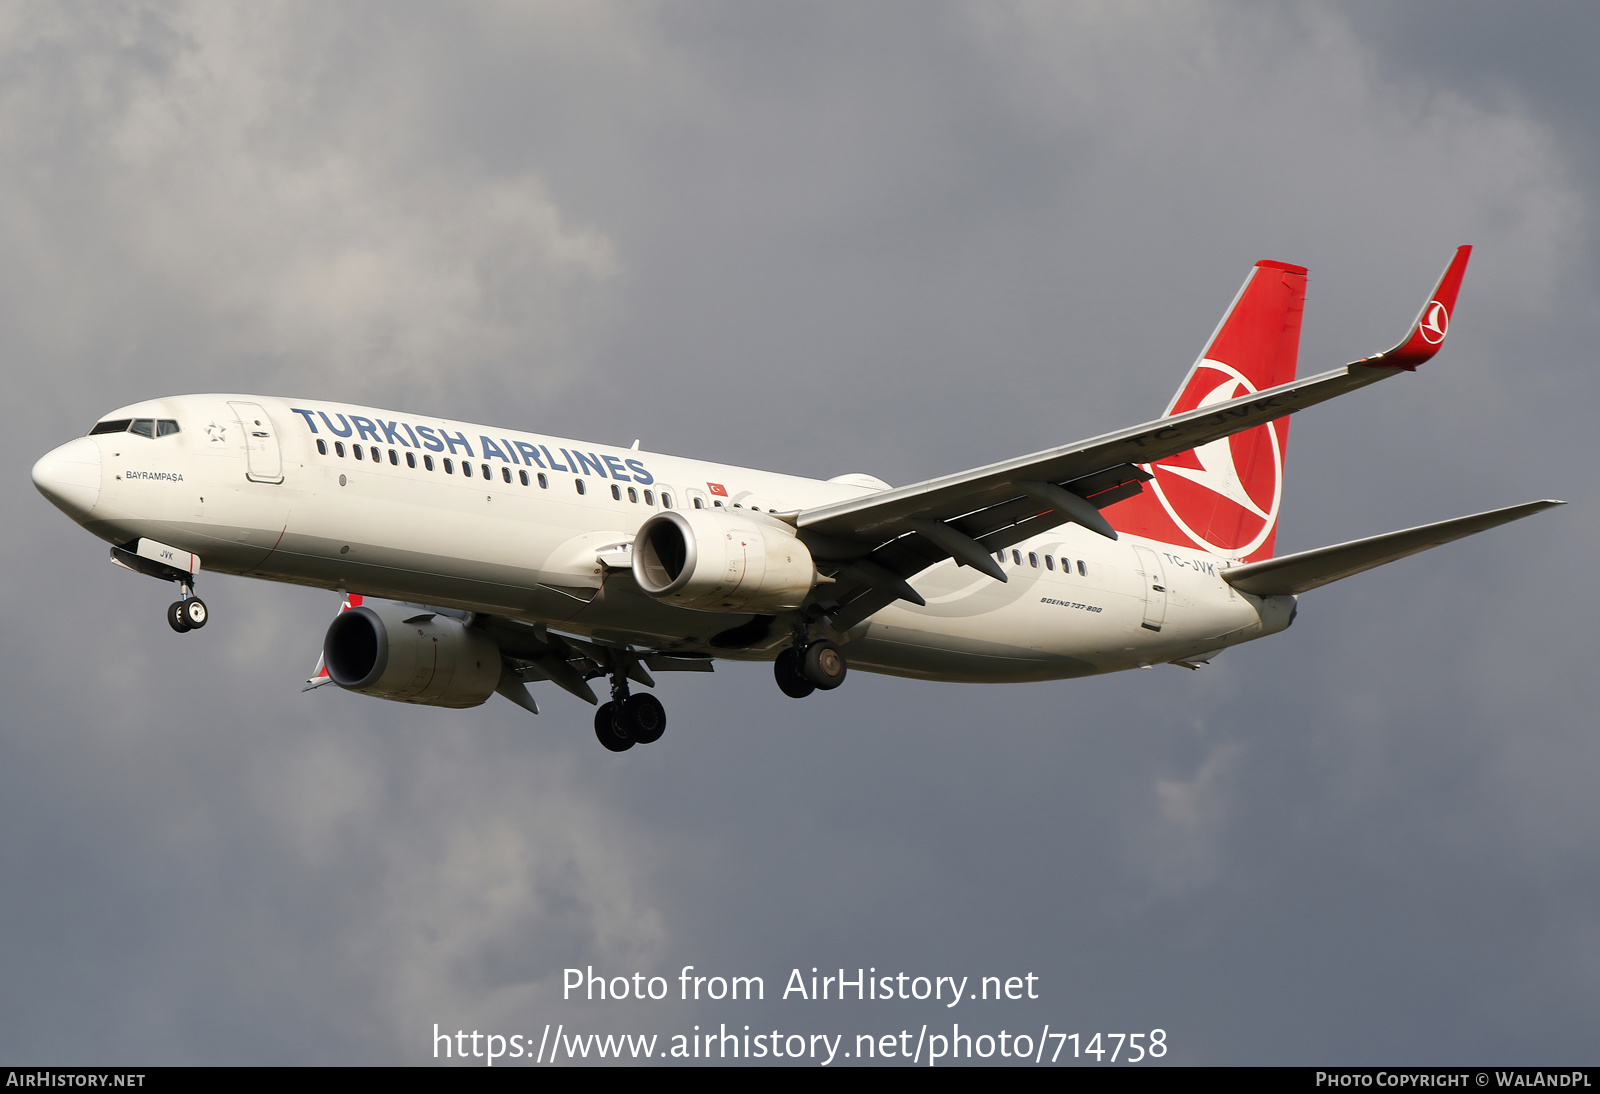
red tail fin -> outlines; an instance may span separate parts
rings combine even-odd
[[[1286,417],[1145,467],[1154,477],[1139,495],[1106,508],[1104,515],[1120,532],[1253,561],[1272,557],[1280,500],[1289,421]],[[1307,271],[1303,267],[1263,260],[1255,266],[1166,411],[1168,416],[1286,383],[1295,377]]]

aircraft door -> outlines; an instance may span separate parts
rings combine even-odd
[[[230,400],[229,405],[236,415],[243,431],[247,458],[247,480],[254,482],[280,484],[284,481],[281,452],[275,427],[266,411],[258,403]]]
[[[1135,544],[1134,548],[1144,589],[1144,619],[1141,625],[1146,629],[1158,632],[1162,629],[1167,607],[1167,594],[1166,583],[1158,555],[1152,549]]]

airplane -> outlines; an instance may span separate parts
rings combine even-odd
[[[1142,425],[899,488],[862,473],[823,481],[506,429],[325,401],[238,394],[187,395],[125,405],[35,463],[32,481],[51,502],[110,546],[113,563],[179,585],[167,622],[180,633],[204,627],[209,609],[194,591],[203,560],[206,570],[335,590],[342,598],[307,690],[327,684],[383,699],[454,708],[476,707],[497,693],[537,715],[528,683],[547,682],[596,706],[594,733],[614,753],[660,739],[667,721],[650,673],[711,670],[715,659],[771,661],[779,690],[795,699],[840,687],[849,667],[909,678],[978,682],[1055,680],[1167,664],[1196,669],[1227,648],[1287,629],[1301,595],[1320,586],[1564,503],[1547,499],[1287,555],[1274,553],[1290,414],[1420,366],[1443,345],[1471,248],[1459,247],[1403,340],[1387,351],[1304,379],[1295,378],[1307,269],[1280,261],[1257,262],[1162,416]],[[607,680],[610,700],[601,704],[589,681]]]

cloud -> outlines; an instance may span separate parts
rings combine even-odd
[[[569,221],[534,172],[493,172],[432,156],[418,88],[408,82],[403,54],[341,72],[339,62],[359,24],[327,19],[311,5],[235,8],[182,4],[107,7],[84,19],[67,9],[33,8],[15,16],[0,50],[11,77],[0,90],[0,115],[10,183],[0,211],[11,254],[46,277],[30,287],[52,325],[39,340],[123,341],[150,322],[186,322],[186,354],[253,368],[265,382],[361,390],[376,376],[392,389],[434,396],[458,383],[478,384],[484,365],[533,364],[549,382],[570,377],[582,359],[580,333],[621,266],[605,233]]]
[[[0,869],[19,882],[0,908],[1,1041],[17,1059],[325,1062],[423,1060],[430,1023],[514,1031],[573,1013],[554,1003],[562,967],[784,975],[792,965],[1041,973],[1054,1022],[1170,1021],[1185,1061],[1450,1058],[1490,1047],[1548,1060],[1592,1041],[1594,883],[1591,711],[1585,545],[1595,509],[1582,504],[1308,595],[1295,629],[1201,669],[1000,688],[852,676],[844,689],[794,704],[760,665],[662,680],[671,725],[662,743],[612,757],[591,740],[589,708],[551,690],[537,719],[501,700],[461,713],[298,689],[333,608],[330,595],[207,575],[208,628],[177,637],[160,620],[171,591],[121,570],[32,490],[21,469],[114,405],[181,390],[303,391],[510,423],[818,475],[863,469],[902,483],[1106,430],[1158,412],[1254,259],[1273,257],[1313,266],[1302,369],[1329,367],[1397,336],[1455,243],[1478,244],[1449,352],[1421,373],[1295,419],[1283,542],[1308,547],[1550,492],[1589,502],[1593,182],[1573,167],[1580,134],[1532,101],[1411,69],[1331,5],[481,5],[170,5],[0,6],[0,338],[15,412],[4,445],[5,715],[0,744]],[[718,1012],[665,1007],[652,1019],[686,1026]]]
[[[1168,897],[1214,882],[1222,873],[1227,852],[1227,822],[1236,790],[1234,775],[1243,747],[1235,742],[1215,746],[1190,778],[1156,778],[1153,788],[1153,807],[1147,814],[1148,831],[1129,858],[1142,866],[1156,892]]]

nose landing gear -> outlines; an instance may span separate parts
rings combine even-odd
[[[182,595],[179,600],[171,604],[167,610],[167,620],[173,630],[182,633],[203,627],[208,619],[208,609],[204,602],[193,593],[193,574],[179,581]]]
[[[177,583],[181,591],[180,599],[169,606],[166,613],[168,623],[175,632],[183,633],[203,627],[208,619],[208,606],[194,594],[194,585],[201,561],[193,553],[148,539],[137,539],[124,546],[112,545],[110,552],[111,561],[124,568],[161,580]]]
[[[172,603],[167,610],[167,619],[173,630],[182,633],[205,626],[208,618],[208,610],[203,601],[191,593],[188,597]]]

